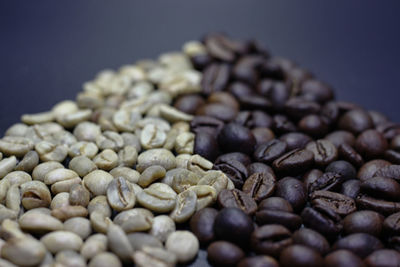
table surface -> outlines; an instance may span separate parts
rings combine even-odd
[[[273,54],[292,59],[312,71],[315,75],[335,88],[338,99],[356,102],[367,108],[382,111],[395,121],[400,122],[396,117],[400,110],[400,90],[398,81],[400,76],[400,37],[399,33],[400,17],[398,13],[400,1],[319,1],[263,1],[251,0],[154,1],[107,1],[97,0],[75,1],[0,1],[0,135],[24,113],[34,113],[48,110],[56,103],[65,99],[74,99],[83,82],[92,79],[97,72],[106,68],[113,68],[145,58],[156,58],[160,53],[179,49],[185,41],[198,38],[210,31],[220,31],[239,38],[257,38],[268,47]],[[204,252],[193,266],[206,266]]]

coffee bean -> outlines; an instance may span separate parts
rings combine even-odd
[[[329,207],[331,209],[336,213],[342,216],[347,215],[356,211],[356,205],[355,201],[351,198],[341,194],[328,191],[324,191],[314,191],[310,196],[311,204],[313,205]]]
[[[291,245],[283,250],[280,255],[280,262],[281,266],[285,267],[294,266],[323,266],[323,259],[320,254],[316,251],[312,249],[302,245]]]
[[[400,125],[392,122],[385,122],[387,123],[383,123],[377,126],[376,129],[377,130],[383,134],[386,139],[391,139],[393,138],[400,133]]]
[[[256,111],[245,111],[239,112],[234,121],[235,122],[240,124],[248,128],[252,129],[258,127],[263,127],[267,128],[271,127],[272,123],[272,118],[266,113],[262,111],[254,110]]]
[[[293,122],[289,120],[286,116],[282,115],[275,115],[273,118],[273,120],[272,129],[279,134],[291,132],[295,132],[297,129]]]
[[[250,236],[253,231],[254,227],[252,219],[241,210],[236,208],[226,208],[221,210],[215,218],[214,225],[214,232],[217,237],[223,240],[227,240],[237,244],[245,245],[249,240]],[[234,235],[231,233],[235,233]]]
[[[345,113],[339,120],[338,124],[339,128],[348,131],[352,132],[354,134],[358,134],[368,129],[372,128],[373,124],[373,123],[368,113],[363,110],[359,109],[355,109]]]
[[[301,218],[299,215],[292,213],[284,211],[274,210],[263,209],[259,211],[257,211],[255,217],[256,217],[256,221],[259,225],[270,224],[279,224],[284,226],[291,230],[295,230],[299,228],[301,226],[302,222]]]
[[[359,257],[352,252],[348,250],[341,249],[330,253],[325,257],[324,261],[324,265],[328,267],[339,267],[337,266],[343,267],[348,266],[361,267],[365,267],[365,265],[360,257]]]
[[[388,146],[386,139],[384,138],[382,134],[375,130],[367,130],[363,132],[357,137],[357,138],[355,146],[356,150],[363,156],[366,158],[376,158],[382,155],[387,148]]]
[[[208,52],[211,56],[223,61],[232,62],[235,58],[235,53],[243,53],[247,48],[243,43],[239,42],[235,42],[219,34],[211,34],[206,37],[205,41],[205,45]]]
[[[364,261],[369,266],[375,267],[376,266],[394,266],[399,265],[400,259],[400,255],[398,251],[389,249],[381,249],[371,253]]]
[[[387,200],[399,201],[400,199],[400,184],[393,179],[384,177],[378,177],[373,177],[369,179],[362,182],[360,186],[361,186],[361,191],[369,195],[370,196]]]
[[[395,179],[398,181],[400,181],[400,165],[388,165],[390,166],[385,166],[377,170],[374,175],[375,176],[385,177]]]
[[[207,99],[207,102],[210,103],[216,103],[223,104],[237,110],[239,109],[239,104],[235,97],[230,94],[226,92],[214,92],[216,93],[212,93]]]
[[[309,188],[311,184],[315,183],[317,179],[321,177],[324,173],[321,170],[317,169],[312,169],[303,175],[303,182],[307,189],[308,188]]]
[[[366,257],[374,251],[383,248],[383,245],[380,240],[373,236],[369,234],[363,233],[356,233],[347,236],[339,240],[333,245],[332,249],[335,250],[341,249],[345,249],[349,250],[358,256],[362,258]]]
[[[256,142],[254,137],[250,130],[236,123],[229,123],[223,127],[218,137],[218,142],[222,149],[227,152],[233,152],[238,151],[250,155],[253,153]]]
[[[312,114],[316,114],[320,111],[321,107],[318,103],[310,101],[305,100],[301,98],[290,98],[285,104],[285,110],[288,115],[293,118],[297,120],[307,116],[308,115]]]
[[[256,140],[256,145],[260,145],[260,144],[268,142],[274,139],[275,135],[271,129],[263,127],[258,127],[260,128],[255,128],[251,130],[251,131],[254,136]]]
[[[379,237],[382,229],[383,220],[383,216],[378,213],[373,211],[366,210],[364,211],[357,211],[353,213],[346,216],[343,221],[343,227],[344,233],[348,234],[357,233],[367,233]]]
[[[341,130],[337,130],[327,135],[324,139],[328,140],[338,148],[342,145],[347,145],[351,147],[353,147],[355,143],[355,136],[350,132]]]
[[[361,155],[357,153],[355,149],[354,149],[350,146],[346,144],[341,144],[343,145],[340,145],[338,150],[339,152],[339,156],[350,163],[358,167],[362,166],[364,163],[364,161]]]
[[[168,216],[164,215],[159,215],[155,217],[154,218],[151,227],[150,234],[155,237],[162,242],[166,241],[168,236],[172,233],[175,232],[176,228],[174,221]],[[128,239],[130,238],[128,234]],[[133,246],[134,248],[135,250],[135,246]]]
[[[195,258],[199,250],[199,242],[195,235],[188,231],[176,231],[168,236],[165,244],[165,248],[171,253],[175,254],[176,258],[179,263],[185,263],[190,261]]]
[[[392,150],[386,150],[383,155],[384,158],[389,161],[393,163],[394,164],[400,164],[400,153],[396,151]]]
[[[316,206],[312,208],[307,207],[302,211],[301,215],[304,225],[328,237],[334,237],[339,234],[342,229],[342,226],[340,222],[340,216],[335,213],[334,211],[326,207]]]
[[[227,161],[228,160],[234,160],[238,161],[244,165],[245,166],[249,165],[251,162],[251,160],[249,156],[243,153],[239,152],[230,152],[232,153],[227,153],[220,156],[216,159],[215,164],[216,164]]]
[[[302,228],[294,232],[292,237],[293,241],[294,244],[298,244],[309,247],[317,251],[322,255],[326,254],[329,250],[330,246],[328,242],[325,238],[324,236],[313,230],[306,228]]]
[[[329,125],[332,125],[336,123],[339,117],[339,108],[337,104],[335,102],[331,101],[326,103],[321,107],[321,111],[320,114],[324,122]]]
[[[272,163],[275,160],[285,153],[287,149],[287,145],[285,142],[275,139],[273,140],[262,144],[257,146],[254,155],[255,160],[268,164]]]
[[[399,202],[395,202],[378,199],[373,198],[365,195],[360,195],[356,200],[357,205],[360,209],[364,209],[371,210],[378,212],[384,215],[389,215],[400,211],[400,204]]]
[[[190,221],[190,228],[191,230],[196,236],[199,239],[200,243],[205,244],[209,243],[215,239],[214,230],[214,222],[216,217],[218,213],[218,211],[212,208],[205,208],[201,210],[196,212],[192,217]]]
[[[283,174],[295,175],[303,172],[309,168],[313,164],[314,160],[314,156],[312,152],[308,150],[302,149],[295,149],[285,154],[277,159],[273,162],[273,166],[276,171]]]
[[[306,202],[307,198],[307,190],[302,182],[296,179],[290,177],[286,177],[278,181],[276,187],[275,195],[279,197],[281,197],[287,200],[292,206],[295,211],[300,211],[304,206]]]
[[[237,81],[232,83],[231,83],[228,89],[229,92],[238,99],[242,98],[246,96],[254,94],[253,93],[253,91],[250,86],[242,82]]]
[[[205,68],[203,75],[201,83],[201,87],[203,88],[203,93],[207,95],[212,94],[210,93],[221,91],[225,89],[229,80],[230,72],[230,68],[228,64],[212,64]]]
[[[361,181],[357,179],[350,179],[342,184],[341,193],[344,195],[354,199],[357,197],[361,189],[360,190]]]
[[[283,135],[279,138],[279,140],[284,141],[287,145],[287,150],[290,151],[296,149],[303,149],[308,143],[312,141],[311,137],[303,133],[297,132],[293,132],[291,133],[287,133]]]
[[[210,244],[207,250],[208,255],[207,258],[210,263],[215,266],[235,266],[245,255],[243,251],[237,246],[229,242],[225,241],[217,241]]]
[[[400,233],[400,213],[398,212],[389,216],[384,220],[383,225],[385,232],[390,234],[391,235],[396,235]]]
[[[314,181],[309,184],[308,190],[310,193],[319,190],[337,191],[340,189],[342,182],[343,184],[344,179],[342,175],[337,173],[336,173],[329,172],[325,173]]]
[[[327,166],[325,170],[326,172],[330,172],[339,173],[343,178],[343,179],[347,180],[351,179],[356,178],[356,170],[349,162],[341,160],[337,161],[335,161],[331,163]]]
[[[205,104],[205,103],[204,99],[200,96],[195,94],[191,94],[187,95],[184,95],[178,98],[175,102],[174,107],[181,111],[185,112],[185,113],[194,115],[197,109],[201,106]]]
[[[222,128],[224,124],[222,121],[212,117],[208,116],[197,116],[190,122],[191,128],[191,130],[196,133],[203,131],[207,131],[209,133],[213,135],[217,135]]]
[[[257,91],[261,94],[267,97],[271,100],[273,107],[275,111],[282,111],[287,100],[289,99],[290,95],[290,87],[283,82],[266,79],[261,81],[258,85]]]
[[[251,175],[245,182],[242,189],[244,193],[246,193],[250,195],[254,200],[258,202],[270,196],[274,193],[276,180],[275,181],[275,177],[270,174],[258,173],[254,173],[256,174]]]
[[[242,188],[244,181],[247,177],[248,173],[246,167],[240,162],[236,160],[217,160],[218,163],[215,164],[213,168],[217,170],[219,170],[227,174],[228,177],[230,178],[237,188]]]
[[[282,250],[292,244],[292,240],[290,231],[286,228],[280,225],[274,224],[265,225],[258,228],[254,230],[254,231],[251,235],[251,247],[256,253],[263,254],[272,255],[270,256],[278,257]]]
[[[324,103],[328,101],[333,99],[334,95],[332,88],[330,87],[326,84],[318,80],[314,79],[310,79],[302,83],[301,90],[301,94],[309,96],[315,101],[320,103]]]
[[[245,82],[249,84],[254,84],[257,82],[258,78],[258,72],[256,71],[263,61],[263,58],[260,56],[251,55],[247,56],[244,56],[239,59],[235,65],[232,72],[235,79]]]
[[[357,178],[358,178],[362,181],[366,180],[374,176],[377,171],[378,170],[384,167],[391,165],[391,163],[385,160],[377,159],[376,160],[372,160],[367,162],[363,165],[360,168],[357,174]],[[381,175],[384,176],[386,175]]]
[[[321,166],[325,166],[337,159],[338,155],[337,149],[336,148],[330,141],[321,139],[314,142],[309,142],[311,143],[307,144],[306,149],[312,152],[314,156],[314,161],[317,165]]]
[[[248,175],[250,176],[256,173],[259,173],[270,174],[274,176],[276,176],[275,175],[272,168],[265,164],[257,162],[256,162],[249,164],[247,167]]]
[[[299,130],[300,130],[309,135],[317,138],[322,137],[328,133],[329,129],[329,127],[325,122],[322,117],[314,114],[312,114],[302,118],[299,122],[298,125]]]
[[[237,110],[236,109],[229,106],[227,106],[221,103],[210,103],[202,106],[197,110],[196,115],[205,116],[211,117],[222,121],[227,122],[231,121],[235,118],[237,114]]]
[[[286,199],[279,197],[270,197],[266,199],[262,201],[261,201],[258,207],[258,210],[262,210],[265,209],[270,210],[274,210],[283,211],[291,213],[293,212],[293,209],[291,205]]]
[[[259,255],[261,256],[254,256],[245,258],[240,261],[237,266],[240,267],[278,267],[279,265],[277,261],[273,258],[269,256],[263,255],[264,256]]]
[[[257,209],[257,205],[255,201],[253,198],[244,192],[237,189],[234,189],[230,190],[222,190],[218,196],[218,203],[220,207],[225,208],[238,208],[242,210],[247,214],[253,214]]]

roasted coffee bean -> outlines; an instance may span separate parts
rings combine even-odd
[[[190,221],[190,228],[191,230],[196,236],[199,239],[200,243],[205,244],[209,243],[215,239],[214,230],[214,222],[218,212],[216,209],[210,208],[205,208],[201,210],[196,212],[192,217]]]
[[[201,87],[203,88],[203,93],[207,95],[212,94],[210,93],[221,91],[225,89],[228,83],[230,74],[230,68],[228,64],[210,64],[204,71],[201,83]]]
[[[341,117],[338,123],[339,128],[348,131],[352,132],[354,134],[358,134],[364,131],[373,127],[373,123],[369,115],[366,111],[359,109],[354,109],[347,112],[342,116]]]
[[[207,99],[207,102],[210,103],[219,103],[228,106],[237,110],[239,109],[239,104],[237,100],[236,100],[234,96],[226,92],[214,92],[216,93],[212,93]]]
[[[388,239],[388,243],[389,247],[396,249],[398,252],[400,248],[400,236],[394,236],[389,238]]]
[[[193,132],[197,133],[201,131],[206,131],[211,134],[213,135],[217,135],[220,131],[222,128],[224,124],[223,122],[215,118],[207,116],[195,116],[195,118],[190,122],[191,128]]]
[[[306,170],[311,167],[314,162],[314,156],[312,152],[308,150],[302,149],[295,149],[285,154],[277,159],[273,163],[273,168],[278,172],[283,174],[292,175],[300,174]]]
[[[240,260],[244,258],[245,255],[242,249],[235,245],[229,242],[225,241],[217,241],[210,244],[207,249],[207,258],[210,263],[215,266],[235,266]]]
[[[254,154],[254,159],[260,162],[262,162],[268,164],[272,163],[275,160],[285,153],[287,149],[287,145],[285,142],[275,139],[273,140],[262,144],[257,146],[255,151]]]
[[[244,153],[250,155],[253,153],[256,142],[254,137],[250,130],[236,123],[229,123],[223,127],[221,131],[218,136],[218,142],[223,151],[230,152],[235,152],[235,151]]]
[[[196,134],[194,145],[194,153],[202,156],[212,161],[216,159],[219,154],[219,150],[217,141],[214,135],[204,131],[201,131]]]
[[[328,125],[332,125],[336,123],[339,117],[339,108],[337,104],[335,102],[331,101],[331,102],[326,103],[322,106],[320,114],[322,118]]]
[[[350,179],[342,184],[341,193],[346,196],[354,199],[358,196],[361,189],[360,190],[361,181],[357,179]]]
[[[246,193],[250,195],[254,200],[258,202],[270,196],[274,193],[276,180],[275,181],[275,177],[270,174],[258,173],[254,173],[256,174],[251,175],[245,182],[242,189],[244,193]]]
[[[320,111],[321,107],[318,103],[295,97],[288,100],[285,104],[285,110],[288,115],[293,118],[297,120],[307,116],[308,115],[312,114],[316,114]]]
[[[400,232],[400,211],[389,216],[384,220],[383,225],[385,232],[391,235],[398,235]]]
[[[394,164],[400,164],[400,153],[396,151],[392,150],[386,150],[383,155],[384,158],[389,161],[393,163]]]
[[[247,55],[249,56],[244,56],[239,59],[236,63],[232,71],[233,77],[236,79],[247,83],[253,85],[257,82],[258,78],[258,74],[257,70],[263,61],[263,57],[262,56],[254,55]]]
[[[275,81],[270,79],[264,79],[258,84],[257,91],[261,94],[267,97],[271,100],[273,107],[274,111],[282,111],[286,102],[290,97],[291,92],[289,86],[283,82],[279,81]]]
[[[362,182],[360,186],[362,192],[366,193],[366,194],[375,198],[379,198],[387,200],[398,201],[400,200],[400,184],[393,179],[384,177],[373,177],[369,179]]]
[[[231,83],[228,89],[229,92],[238,99],[242,98],[246,96],[254,94],[253,93],[253,91],[250,86],[242,82],[237,81],[232,83]]]
[[[245,245],[249,240],[251,234],[252,234],[254,227],[252,219],[241,210],[236,208],[226,208],[221,210],[215,218],[214,225],[214,232],[217,237],[223,240],[227,240],[237,244]],[[234,235],[231,233],[235,233]]]
[[[304,185],[307,187],[305,188],[309,188],[311,184],[315,183],[317,179],[323,175],[324,174],[321,170],[317,169],[313,169],[304,174],[303,179],[302,178]]]
[[[330,253],[325,257],[324,262],[324,266],[329,267],[345,267],[349,266],[360,267],[365,267],[365,265],[360,257],[359,257],[352,252],[348,250],[341,249]]]
[[[227,106],[221,103],[210,103],[204,105],[197,110],[196,115],[213,117],[224,122],[228,122],[233,120],[236,116],[237,114],[237,110],[229,106]]]
[[[399,202],[395,202],[378,199],[373,198],[365,195],[360,195],[356,200],[357,205],[359,209],[363,209],[372,210],[380,213],[384,215],[389,215],[400,211],[400,204]]]
[[[388,165],[390,166],[385,166],[377,170],[374,175],[375,176],[385,177],[394,179],[398,181],[400,181],[400,165]]]
[[[381,249],[371,253],[364,261],[367,265],[368,266],[374,267],[381,266],[398,266],[400,262],[400,254],[398,251],[389,249]]]
[[[309,184],[309,186],[308,190],[310,193],[319,190],[337,191],[340,189],[342,182],[343,184],[344,179],[342,175],[338,173],[326,172],[328,173],[325,173],[313,182]]]
[[[341,160],[337,161],[335,161],[331,163],[327,166],[325,170],[326,172],[330,172],[339,173],[343,178],[343,179],[347,180],[356,178],[356,170],[349,162]]]
[[[357,137],[357,139],[355,145],[356,150],[363,156],[368,159],[376,158],[382,155],[383,155],[384,151],[388,148],[388,145],[386,140],[383,136],[382,134],[375,130],[367,130],[363,132]]]
[[[263,210],[265,209],[270,210],[274,210],[283,211],[291,213],[293,212],[293,209],[291,205],[286,199],[279,197],[270,197],[266,199],[262,201],[261,201],[258,207],[258,210]]]
[[[256,173],[259,173],[270,174],[274,176],[276,176],[275,175],[272,168],[265,164],[257,162],[256,162],[249,164],[247,167],[248,175],[250,176]]]
[[[254,231],[251,235],[251,247],[256,253],[261,254],[265,254],[273,256],[278,257],[281,251],[292,244],[292,240],[290,231],[286,228],[280,225],[274,224],[265,225],[258,228],[254,230]]]
[[[269,256],[263,255],[264,256],[259,255],[261,256],[254,256],[245,258],[240,261],[237,266],[240,267],[278,267],[279,265],[277,261],[273,258]]]
[[[376,129],[383,134],[385,138],[390,139],[394,138],[394,137],[400,133],[400,125],[392,122],[386,122],[388,123],[383,123],[377,126]]]
[[[319,103],[324,103],[333,99],[334,98],[334,94],[332,88],[328,85],[318,80],[314,79],[308,79],[302,83],[301,90],[301,94],[307,96],[314,101],[318,102]]]
[[[243,153],[239,152],[230,152],[232,153],[227,153],[220,156],[216,159],[215,164],[216,164],[227,161],[228,160],[234,160],[238,161],[244,165],[245,166],[249,165],[251,162],[251,160],[249,156]]]
[[[322,117],[314,114],[303,117],[298,123],[298,129],[305,133],[316,138],[318,138],[322,137],[328,133],[329,129],[329,127],[323,119]]]
[[[366,257],[374,251],[381,249],[384,247],[380,240],[373,236],[369,234],[363,233],[356,233],[347,236],[340,239],[334,244],[332,248],[333,250],[344,249],[350,250],[352,252],[362,258]]]
[[[312,208],[307,207],[302,211],[301,215],[304,225],[328,237],[334,237],[339,234],[342,229],[341,220],[340,216],[335,213],[334,211],[326,207],[316,206]]]
[[[376,212],[367,210],[357,211],[353,213],[346,216],[343,221],[343,230],[345,234],[362,233],[367,233],[379,237],[382,230],[383,220],[383,216]]]
[[[260,128],[253,128],[251,131],[253,134],[256,140],[256,145],[260,145],[260,144],[268,142],[274,139],[275,135],[271,129],[263,127],[258,127]]]
[[[272,118],[266,113],[262,111],[256,111],[245,111],[239,112],[234,121],[235,122],[240,124],[246,127],[251,129],[255,128],[260,127],[270,128],[272,124]]]
[[[232,62],[236,58],[235,53],[240,54],[245,53],[248,49],[247,45],[243,42],[237,41],[232,40],[220,34],[211,34],[206,37],[205,42],[205,46],[209,54],[213,57],[220,60],[228,62]]]
[[[276,187],[275,196],[281,197],[287,200],[291,205],[295,211],[299,211],[303,208],[306,203],[307,197],[307,190],[303,183],[295,178],[287,177],[278,181]]]
[[[289,133],[282,135],[279,139],[279,140],[284,141],[287,145],[287,150],[290,151],[296,149],[303,149],[308,143],[312,141],[311,137],[303,133],[297,132],[291,132],[293,133]]]
[[[368,112],[372,120],[375,127],[383,123],[387,123],[389,120],[387,116],[382,113],[378,111],[373,110],[369,110]]]
[[[321,166],[325,166],[332,162],[336,160],[338,156],[338,153],[336,148],[330,141],[321,139],[314,142],[309,142],[311,143],[307,144],[306,149],[312,152],[314,156],[314,161],[317,165]]]
[[[236,160],[220,160],[219,162],[217,158],[217,163],[215,164],[213,168],[220,171],[224,172],[235,185],[235,187],[240,188],[242,188],[244,182],[248,175],[246,167],[240,162]]]
[[[337,130],[327,135],[324,139],[328,140],[338,148],[342,145],[347,145],[351,147],[353,147],[355,143],[355,136],[350,132],[341,130]]]
[[[238,208],[244,211],[245,213],[250,215],[254,213],[257,209],[257,205],[254,199],[249,195],[244,192],[237,189],[228,190],[226,189],[220,192],[218,196],[218,205],[223,208]]]
[[[331,209],[336,213],[342,216],[347,215],[356,211],[356,205],[355,201],[351,198],[341,194],[333,192],[320,190],[321,191],[314,191],[310,196],[311,204],[319,206],[327,207]]]
[[[378,170],[384,167],[392,165],[391,164],[391,163],[385,160],[377,159],[376,160],[372,160],[367,162],[363,165],[362,165],[357,174],[357,178],[358,178],[362,181],[366,180],[373,177]],[[385,175],[379,174],[380,175],[385,177]]]
[[[194,94],[190,94],[188,95],[184,95],[179,97],[175,102],[174,107],[181,111],[185,112],[185,113],[194,115],[199,107],[205,104],[205,100],[199,95]]]
[[[273,130],[280,134],[291,132],[295,132],[297,129],[294,123],[287,118],[286,116],[282,115],[276,115],[273,117],[273,121],[272,126]]]
[[[293,233],[292,237],[293,241],[294,244],[298,244],[309,247],[317,251],[322,255],[326,254],[329,250],[330,246],[328,242],[325,238],[324,236],[313,230],[306,228],[302,228]]]
[[[244,109],[249,110],[270,110],[271,105],[270,101],[266,98],[259,95],[253,94],[249,94],[251,95],[246,95],[239,97],[240,106]]]
[[[280,265],[283,267],[299,266],[322,267],[323,265],[323,259],[320,254],[316,251],[312,249],[302,245],[291,245],[283,250],[280,255]]]
[[[263,209],[255,213],[256,221],[259,225],[270,224],[280,224],[286,227],[291,230],[295,230],[301,227],[302,221],[300,216],[296,214],[284,211],[274,210]]]

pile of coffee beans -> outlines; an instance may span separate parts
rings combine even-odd
[[[364,109],[357,104],[335,100],[332,88],[314,77],[311,73],[288,60],[272,56],[255,41],[237,41],[220,34],[209,34],[197,45],[205,48],[190,57],[195,68],[203,72],[201,92],[179,96],[173,105],[178,109],[194,116],[190,127],[195,134],[194,152],[214,162],[213,169],[223,171],[235,185],[235,189],[225,189],[219,193],[216,206],[199,211],[192,217],[190,224],[192,230],[207,250],[209,263],[217,266],[400,266],[400,133],[400,125],[392,122],[381,113]]]

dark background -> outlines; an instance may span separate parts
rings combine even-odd
[[[104,1],[96,0],[74,1],[0,1],[0,133],[17,121],[23,113],[32,113],[49,110],[56,102],[66,99],[74,99],[83,82],[93,78],[96,73],[105,68],[113,68],[145,58],[154,58],[162,52],[179,49],[185,41],[198,38],[210,31],[223,31],[234,37],[247,38],[257,38],[269,48],[273,54],[290,58],[307,68],[335,88],[339,99],[358,102],[365,107],[382,111],[395,121],[400,121],[396,116],[400,109],[400,92],[399,88],[400,68],[400,37],[399,33],[400,19],[400,1],[261,1],[250,0],[236,1],[231,0],[171,1]]]

